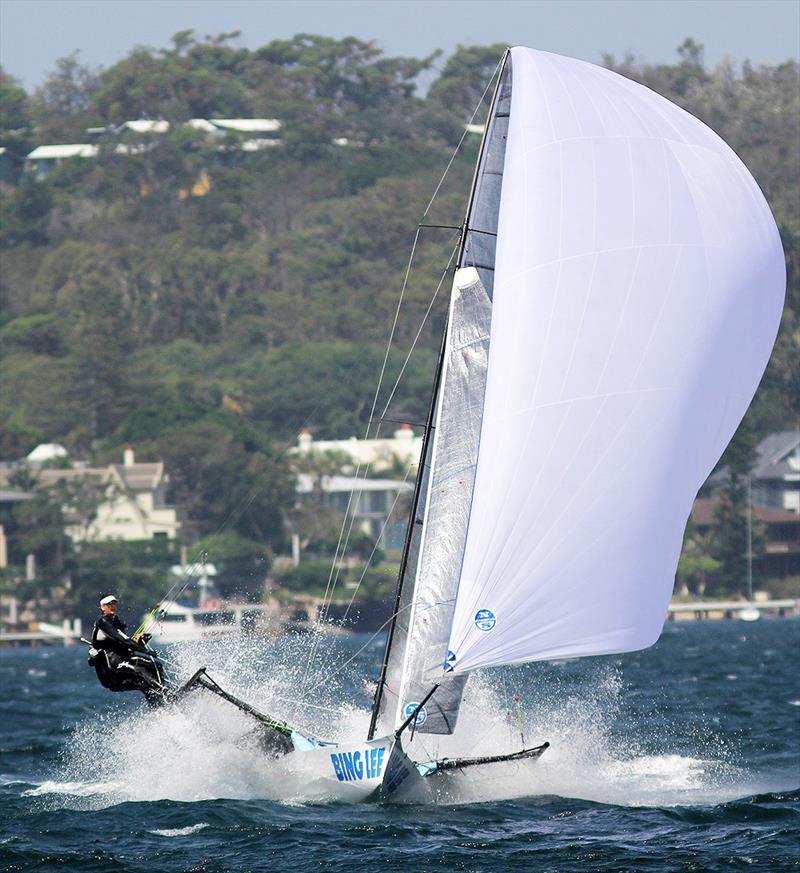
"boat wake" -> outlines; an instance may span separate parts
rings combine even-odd
[[[593,671],[592,681],[579,688],[526,692],[525,709],[518,712],[505,687],[491,676],[474,677],[467,689],[456,734],[446,738],[418,733],[403,738],[408,754],[418,762],[451,757],[494,754],[550,741],[550,748],[539,760],[463,772],[454,785],[411,800],[457,804],[551,795],[625,806],[712,805],[775,789],[749,771],[726,760],[714,742],[684,750],[641,748],[620,725],[619,710],[624,697],[618,668],[607,666]],[[101,808],[129,801],[237,799],[263,799],[291,803],[317,802],[329,799],[311,791],[304,776],[287,771],[285,758],[278,778],[275,762],[263,752],[261,727],[250,717],[210,694],[199,692],[163,709],[114,710],[76,729],[55,775],[26,793],[71,808]],[[270,649],[273,670],[266,671],[257,662],[264,654],[257,644],[244,639],[177,647],[169,653],[178,668],[187,673],[200,661],[224,686],[262,710],[302,726],[317,737],[356,740],[364,737],[370,711],[341,701],[352,700],[352,687],[364,681],[358,676],[341,676],[313,694],[313,706],[300,707],[302,648],[309,643],[291,638]]]

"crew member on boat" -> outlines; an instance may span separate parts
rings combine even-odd
[[[103,614],[96,621],[92,633],[89,664],[95,668],[100,683],[113,692],[141,690],[149,704],[157,704],[163,701],[164,688],[163,671],[155,653],[146,645],[150,638],[149,634],[142,634],[141,642],[133,639],[126,634],[127,625],[117,615],[118,603],[116,596],[110,594],[100,599],[100,608]]]

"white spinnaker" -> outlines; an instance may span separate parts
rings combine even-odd
[[[700,121],[650,90],[593,64],[517,47],[511,51],[514,81],[499,222],[487,388],[474,495],[450,641],[457,672],[488,665],[636,650],[655,643],[663,625],[686,522],[694,496],[729,441],[752,398],[769,357],[779,324],[785,289],[785,264],[775,221],[755,181],[733,151]]]

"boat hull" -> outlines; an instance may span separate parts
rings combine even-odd
[[[540,746],[515,753],[481,758],[446,759],[442,761],[419,765],[411,764],[415,771],[414,776],[400,782],[391,793],[387,791],[379,798],[387,802],[457,804],[506,799],[535,794],[537,790],[536,763],[550,744],[546,743]]]
[[[457,804],[536,794],[536,763],[548,744],[506,756],[478,759],[449,760],[418,765],[405,752],[399,739],[389,736],[367,742],[322,746],[293,752],[275,762],[272,773],[288,786],[297,785],[297,800],[314,801],[401,803],[434,803]]]
[[[296,786],[297,800],[312,801],[366,802],[381,799],[386,775],[397,770],[401,750],[395,754],[395,747],[400,745],[392,736],[369,741],[351,743],[324,745],[291,753],[275,761],[271,769],[272,776],[284,782],[292,795],[291,786]]]

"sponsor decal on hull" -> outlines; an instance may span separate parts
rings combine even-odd
[[[338,781],[343,782],[356,782],[368,780],[379,779],[383,772],[386,747],[366,747],[350,752],[338,752],[330,754],[330,760]]]

